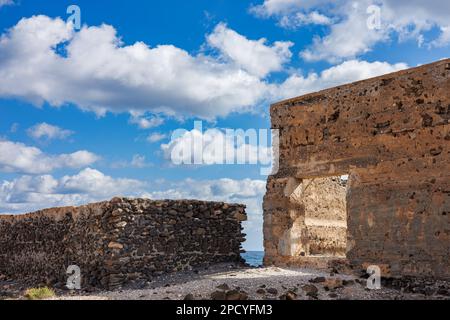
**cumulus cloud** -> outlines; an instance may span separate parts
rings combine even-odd
[[[14,2],[13,0],[0,0],[0,8],[7,5],[11,5],[15,3]]]
[[[240,199],[251,198],[264,195],[266,186],[265,180],[253,180],[249,179],[239,180],[228,179],[208,180],[201,180],[187,179],[185,180],[179,181],[167,184],[166,190],[161,190],[145,193],[146,196],[153,199],[196,199],[212,201],[222,201],[234,203],[240,203]]]
[[[58,139],[64,140],[65,139],[70,136],[74,134],[74,132],[69,130],[63,129],[57,126],[52,125],[45,123],[39,123],[28,129],[27,132],[29,136],[35,139],[39,139],[44,138],[49,140]]]
[[[308,13],[303,13],[299,12],[291,16],[285,16],[281,17],[279,24],[283,27],[288,28],[297,28],[304,25],[328,25],[332,24],[332,19],[316,11]]]
[[[131,114],[130,122],[145,130],[159,126],[164,122],[162,115],[180,118],[194,116],[209,120],[235,112],[247,112],[264,103],[272,102],[279,96],[287,96],[282,91],[306,93],[302,87],[294,88],[295,83],[303,84],[299,80],[298,71],[284,82],[278,83],[270,82],[263,78],[273,72],[283,70],[284,65],[291,57],[291,42],[276,42],[269,44],[265,39],[250,40],[230,29],[224,24],[219,24],[207,38],[207,43],[218,51],[219,55],[192,54],[170,45],[160,45],[152,48],[141,41],[127,47],[123,45],[112,26],[86,27],[75,33],[70,26],[60,19],[54,19],[44,16],[36,16],[20,21],[0,38],[0,97],[16,97],[38,104],[47,102],[55,106],[72,103],[83,109],[98,112],[127,112]],[[351,55],[345,46],[357,46],[358,41],[341,40],[332,48],[339,51],[338,55]],[[315,90],[325,88],[329,83],[320,83],[318,78],[310,88]],[[361,79],[359,72],[354,77],[346,76],[345,80],[352,81]],[[329,54],[316,49],[315,54],[325,58]],[[309,5],[314,8],[313,3],[323,3],[311,1]],[[366,75],[371,76],[381,72],[373,72]],[[345,34],[355,34],[345,29]],[[317,44],[322,43],[322,39],[317,39]],[[317,13],[316,20],[322,17]],[[336,79],[332,84],[341,82]]]
[[[20,126],[20,124],[18,123],[13,123],[10,127],[10,131],[11,133],[15,133],[19,130]]]
[[[389,33],[385,28],[375,29],[369,29],[367,23],[369,17],[366,13],[367,6],[361,5],[356,5],[349,3],[345,3],[345,10],[348,14],[346,18],[337,23],[332,25],[329,34],[323,37],[315,37],[311,47],[301,52],[301,56],[308,61],[328,60],[330,62],[338,62],[345,58],[352,58],[370,51],[373,45],[380,41],[388,39]]]
[[[137,154],[135,155],[134,155],[131,162],[131,166],[135,168],[144,168],[152,165],[146,162],[146,157],[142,155]]]
[[[327,60],[334,63],[361,55],[368,52],[378,43],[390,40],[395,36],[401,41],[414,38],[420,46],[427,42],[429,46],[447,46],[450,42],[447,31],[450,26],[450,5],[449,1],[431,0],[379,0],[375,1],[369,0],[363,0],[358,2],[343,0],[332,1],[318,0],[305,1],[295,0],[265,0],[262,4],[255,7],[251,10],[260,17],[274,17],[279,20],[281,26],[289,28],[302,26],[307,23],[316,24],[314,20],[304,19],[316,11],[329,18],[331,23],[328,33],[324,36],[315,38],[312,45],[301,53],[302,57],[308,61]],[[426,32],[435,27],[441,32],[437,39],[427,39]],[[377,6],[380,10],[380,25],[375,28],[369,23],[378,13],[373,6]],[[300,24],[298,17],[303,18]]]
[[[137,125],[140,129],[149,129],[161,126],[164,122],[164,118],[157,116],[145,116],[132,112],[132,116],[130,119],[130,123],[133,124]]]
[[[20,21],[0,38],[0,97],[18,97],[37,104],[47,102],[54,106],[72,103],[85,110],[90,110],[100,114],[107,112],[161,113],[178,116],[196,116],[208,119],[227,115],[232,112],[239,112],[252,107],[262,98],[265,88],[265,82],[237,65],[243,64],[254,72],[257,66],[249,66],[247,59],[239,57],[230,51],[229,47],[218,44],[224,55],[233,54],[233,62],[225,62],[215,57],[202,54],[194,55],[172,45],[159,45],[152,48],[140,41],[128,46],[123,45],[112,26],[84,27],[78,32],[74,32],[71,25],[58,18],[54,19],[44,16],[34,16]],[[272,50],[275,58],[287,56],[287,44],[278,43],[268,49],[270,59]],[[270,66],[269,70],[278,69],[281,59]],[[252,44],[260,49],[266,48],[261,41]],[[140,122],[142,127],[148,127],[147,122]],[[233,34],[244,42],[245,38]],[[259,75],[268,71],[259,71]],[[254,54],[261,54],[257,49]]]
[[[166,159],[171,161],[174,165],[190,165],[194,164],[203,165],[230,164],[261,164],[266,165],[271,163],[271,158],[272,152],[271,147],[268,143],[270,133],[266,131],[265,141],[260,140],[259,132],[255,130],[244,131],[242,130],[226,130],[212,129],[204,131],[197,129],[190,131],[184,131],[174,135],[168,144],[162,144],[161,148]]]
[[[264,0],[262,4],[253,6],[250,9],[250,11],[259,16],[264,17],[276,16],[290,13],[297,10],[302,9],[300,8],[307,10],[325,3],[329,2],[329,0],[268,0]]]
[[[153,133],[148,136],[147,139],[148,142],[153,143],[159,142],[167,138],[167,135],[162,133],[156,132],[157,133]]]
[[[50,155],[45,153],[38,148],[25,145],[26,144],[4,140],[0,140],[0,171],[13,173],[14,172],[18,173],[37,174],[48,173],[56,169],[65,168],[81,168],[95,163],[99,158],[98,156],[90,152],[84,150],[75,152],[70,154]]]
[[[147,162],[146,158],[144,155],[136,154],[132,157],[131,161],[122,161],[116,162],[111,165],[111,167],[115,169],[120,168],[134,168],[139,169],[151,167],[153,166],[153,164],[149,162]]]
[[[98,198],[108,197],[112,195],[119,195],[125,192],[127,193],[134,189],[140,190],[145,184],[141,181],[129,179],[116,179],[105,175],[101,172],[93,169],[87,168],[82,171],[78,174],[73,176],[65,176],[60,179],[59,183],[61,190],[71,193],[79,193],[92,195]]]
[[[254,75],[264,79],[271,72],[283,70],[283,64],[289,61],[292,56],[290,49],[294,43],[278,41],[271,46],[266,45],[267,40],[263,38],[259,40],[250,40],[234,31],[228,28],[225,24],[222,23],[217,26],[212,34],[208,36],[207,40],[209,45],[219,50],[225,58],[233,62],[239,67]]]
[[[447,46],[450,42],[450,24],[449,26],[445,26],[441,27],[441,33],[439,37],[433,41],[430,45],[432,47],[443,47]]]
[[[17,178],[11,181],[4,181],[0,183],[0,211],[6,213],[21,213],[33,211],[49,207],[80,205],[95,201],[105,200],[115,196],[128,195],[128,196],[139,195],[139,189],[141,193],[146,184],[141,181],[130,179],[116,179],[106,175],[99,171],[88,168],[72,176],[67,176],[57,179],[50,175],[34,176],[25,175]]]

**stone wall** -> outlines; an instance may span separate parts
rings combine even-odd
[[[306,217],[304,207],[295,200],[295,191],[311,179],[343,175],[349,175],[347,190],[347,244],[346,257],[354,268],[361,269],[370,264],[381,265],[384,276],[431,276],[441,278],[450,278],[450,124],[450,59],[428,65],[338,87],[277,103],[271,107],[272,127],[280,130],[280,148],[279,171],[270,177],[264,203],[264,231],[266,255],[265,264],[311,264],[330,261],[329,257],[296,257],[280,249],[287,243],[293,243],[297,241],[290,230],[295,226],[295,222]]]
[[[246,220],[245,207],[241,205],[198,201],[154,201],[139,199],[116,198],[111,201],[75,207],[49,209],[25,215],[9,216],[0,216],[0,273],[11,279],[23,280],[32,285],[47,284],[63,288],[67,279],[66,271],[69,265],[76,265],[81,268],[83,288],[115,288],[129,282],[144,283],[157,275],[225,262],[240,262],[241,243],[246,240],[240,222]]]

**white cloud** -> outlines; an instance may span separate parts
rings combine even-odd
[[[130,120],[130,123],[135,124],[141,129],[148,129],[157,127],[161,126],[164,122],[164,118],[156,116],[146,117],[136,113],[132,112],[132,116]]]
[[[221,164],[261,164],[266,165],[271,163],[272,150],[270,145],[263,143],[258,144],[258,137],[259,133],[252,129],[245,139],[246,131],[238,131],[236,136],[234,131],[227,134],[227,130],[211,129],[204,132],[194,128],[192,131],[186,131],[174,136],[168,144],[162,144],[161,148],[166,159],[177,165],[188,164],[210,165]],[[249,141],[247,137],[252,137],[253,141]]]
[[[396,35],[400,41],[415,39],[420,47],[425,42],[432,46],[445,46],[450,44],[450,37],[446,34],[450,24],[450,2],[437,0],[363,0],[356,2],[344,0],[331,1],[319,0],[314,1],[288,0],[266,0],[260,5],[253,8],[253,12],[262,17],[275,17],[283,27],[289,28],[303,26],[309,19],[303,19],[303,23],[298,23],[298,17],[307,17],[315,12],[325,13],[333,22],[330,26],[329,33],[322,37],[316,37],[312,45],[301,53],[302,57],[309,61],[327,60],[334,63],[347,59],[356,57],[368,52],[378,43],[390,40]],[[367,23],[373,16],[373,12],[368,11],[368,7],[378,5],[380,9],[380,28],[369,28]],[[432,29],[436,27],[442,31],[437,39],[427,39],[426,32]],[[311,19],[310,24],[317,23]]]
[[[152,166],[151,164],[146,162],[146,157],[142,155],[137,154],[133,156],[131,163],[131,167],[138,168],[143,168],[147,167]]]
[[[256,76],[239,67],[233,62],[224,62],[220,59],[202,54],[194,55],[172,45],[161,45],[151,48],[141,41],[129,46],[123,46],[113,26],[84,27],[78,32],[74,32],[70,25],[59,19],[54,19],[44,16],[35,16],[20,21],[0,38],[0,97],[18,97],[37,104],[47,102],[54,106],[72,103],[85,110],[90,110],[101,114],[105,112],[163,113],[167,115],[184,117],[189,116],[197,116],[208,119],[227,115],[232,112],[242,112],[251,108],[261,100],[265,92],[265,83]],[[282,56],[287,56],[287,44],[279,43],[270,48]],[[278,69],[275,64],[268,69]],[[149,127],[143,121],[140,126]],[[234,58],[243,61],[238,57]]]
[[[139,169],[151,167],[153,166],[153,164],[147,161],[145,156],[138,154],[134,154],[131,160],[132,161],[120,161],[112,164],[111,167],[115,169],[120,168],[135,168]]]
[[[69,206],[78,205],[109,199],[115,196],[121,196],[125,195],[130,196],[138,195],[142,191],[146,184],[140,181],[131,179],[116,179],[105,175],[99,171],[88,168],[73,176],[67,176],[57,179],[49,175],[37,176],[22,176],[11,181],[3,181],[0,185],[0,211],[6,213],[24,213],[50,207],[61,206]]]
[[[63,129],[57,126],[52,125],[45,123],[40,123],[28,129],[27,132],[29,136],[35,139],[39,139],[44,138],[49,139],[47,140],[59,139],[63,140],[70,136],[74,134],[74,132],[69,130]]]
[[[292,56],[290,49],[294,44],[291,42],[285,42],[277,41],[271,47],[266,44],[267,40],[263,38],[257,41],[248,39],[234,31],[228,28],[225,24],[222,23],[217,26],[212,34],[208,36],[207,40],[209,45],[218,49],[224,57],[235,63],[241,68],[252,74],[262,78],[266,77],[270,73],[276,71],[282,71],[284,63],[288,62]]]
[[[12,133],[16,133],[19,129],[20,125],[19,123],[13,123],[10,128],[10,132]]]
[[[128,193],[132,190],[140,190],[145,184],[141,181],[129,179],[116,179],[105,175],[99,171],[88,168],[82,171],[78,174],[73,176],[64,176],[59,182],[60,188],[65,192],[88,194],[97,198],[102,198],[109,197],[112,195],[119,195],[123,193]]]
[[[50,155],[43,152],[39,149],[35,147],[27,146],[22,143],[18,143],[4,140],[0,140],[0,171],[7,172],[14,172],[32,174],[48,173],[56,169],[65,168],[81,168],[92,164],[100,158],[96,155],[87,151],[78,151],[70,154]]]
[[[450,42],[450,24],[449,26],[445,26],[441,27],[441,33],[439,37],[430,44],[433,47],[443,47],[447,46]]]
[[[290,98],[332,87],[389,73],[404,69],[408,67],[405,63],[390,64],[385,62],[370,62],[355,60],[350,60],[336,66],[326,69],[319,74],[315,73],[311,73],[306,76],[299,74],[293,74],[280,85],[272,87],[272,96],[274,101]]]
[[[201,180],[187,179],[185,180],[179,181],[167,184],[167,188],[164,190],[149,192],[145,194],[147,197],[154,199],[195,199],[211,201],[223,201],[233,203],[240,203],[240,199],[251,198],[265,195],[266,182],[262,180],[253,180],[249,179],[239,180],[228,179],[208,180]]]
[[[340,61],[345,58],[353,58],[369,51],[373,45],[380,41],[387,40],[389,35],[388,30],[384,28],[378,29],[369,29],[367,25],[368,17],[365,10],[368,7],[363,5],[354,6],[350,3],[345,3],[346,18],[337,23],[332,25],[330,32],[327,36],[314,38],[313,46],[301,52],[301,56],[308,61],[327,60],[334,63]]]
[[[264,0],[262,4],[251,7],[250,11],[259,16],[264,17],[276,16],[289,14],[294,11],[301,9],[306,10],[322,4],[327,2],[327,0]]]
[[[279,24],[285,28],[297,28],[304,25],[330,25],[334,21],[330,18],[316,11],[312,11],[314,12],[306,13],[299,12],[291,16],[285,16],[281,17]]]
[[[85,27],[79,32],[74,33],[70,27],[60,19],[53,19],[43,16],[37,16],[28,19],[24,19],[0,38],[0,97],[18,97],[38,104],[46,101],[56,106],[69,102],[77,105],[81,108],[101,113],[107,111],[131,113],[130,122],[144,129],[160,126],[164,121],[160,115],[167,115],[178,118],[196,116],[209,120],[235,112],[246,112],[263,103],[273,102],[279,96],[287,96],[283,92],[303,81],[301,76],[293,75],[282,84],[270,83],[260,78],[272,72],[283,69],[283,64],[290,60],[290,42],[276,42],[269,46],[264,39],[257,41],[247,39],[222,24],[218,25],[215,30],[207,39],[208,44],[218,49],[221,56],[217,57],[200,54],[194,56],[183,50],[170,45],[163,45],[152,48],[141,42],[128,46],[122,46],[113,27],[105,25],[98,27]],[[310,59],[352,55],[365,48],[369,37],[362,41],[343,38],[335,43],[333,38],[326,42],[321,39],[316,39],[317,49],[303,52]],[[332,82],[320,83],[320,78],[315,82],[313,76],[305,78],[312,89],[323,88],[335,83],[342,84],[341,80],[361,80],[361,73]],[[307,7],[311,9],[310,15],[316,12],[314,5],[325,1],[310,1]],[[347,30],[343,33],[344,37],[359,37],[358,33]],[[332,53],[322,46],[327,42],[332,47]],[[291,92],[306,93],[303,87]],[[54,51],[58,45],[58,52],[66,50],[63,56]],[[371,76],[381,72],[370,72],[366,75]],[[331,25],[334,29],[340,23]]]
[[[159,142],[167,138],[167,136],[166,134],[155,132],[157,133],[153,133],[148,136],[147,139],[148,142],[153,143]]]
[[[0,8],[7,5],[11,5],[15,3],[14,2],[13,0],[0,0]]]

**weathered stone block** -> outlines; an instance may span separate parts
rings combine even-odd
[[[280,130],[280,148],[279,171],[269,178],[264,204],[265,264],[283,264],[306,265],[327,258],[311,256],[311,252],[325,251],[331,257],[324,227],[331,227],[336,223],[331,221],[320,227],[315,226],[316,238],[307,235],[309,209],[298,205],[307,198],[304,194],[293,194],[293,190],[301,189],[312,180],[334,176],[349,175],[346,200],[347,234],[345,253],[348,260],[355,269],[359,270],[370,264],[382,266],[386,276],[431,276],[439,278],[450,278],[450,134],[450,72],[448,59],[431,64],[326,90],[273,104],[271,108],[272,127]],[[336,193],[329,193],[332,183],[314,191],[316,198],[311,198],[313,206],[317,208],[315,219],[332,215],[337,206],[319,209]],[[344,249],[341,235],[335,225],[334,247]],[[302,250],[286,250],[286,245]]]

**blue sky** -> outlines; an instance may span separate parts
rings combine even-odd
[[[108,199],[117,195],[157,198],[187,198],[246,203],[250,221],[246,225],[248,240],[245,246],[248,250],[262,249],[262,200],[265,190],[265,177],[260,174],[260,165],[173,165],[170,155],[175,148],[190,141],[187,136],[171,140],[172,131],[180,128],[192,131],[196,120],[202,120],[204,129],[217,128],[212,134],[200,133],[206,144],[217,143],[224,129],[270,129],[269,104],[279,100],[449,57],[450,29],[450,4],[442,1],[364,0],[355,5],[353,1],[297,0],[279,0],[227,1],[223,0],[169,1],[105,1],[0,0],[0,213],[22,213],[46,207],[72,205]],[[74,4],[81,9],[82,30],[76,30],[68,21],[67,7]],[[243,145],[254,151],[250,141]]]

